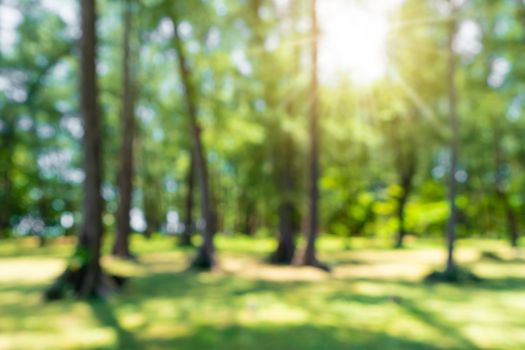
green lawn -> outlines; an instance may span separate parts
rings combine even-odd
[[[385,243],[361,240],[352,241],[352,250],[343,250],[343,242],[332,238],[321,240],[321,258],[335,267],[330,275],[310,268],[271,266],[260,262],[273,246],[271,239],[219,238],[220,267],[219,271],[198,274],[185,271],[191,251],[177,249],[170,238],[156,238],[149,242],[134,236],[133,247],[140,257],[140,264],[129,264],[105,257],[104,264],[108,269],[132,276],[125,290],[106,301],[81,302],[73,300],[49,303],[42,302],[42,291],[61,270],[72,245],[57,242],[39,250],[31,240],[0,242],[0,349],[203,349],[210,350],[265,349],[274,350],[302,349],[525,349],[525,261],[516,258],[504,241],[460,242],[458,259],[486,280],[477,284],[450,285],[421,283],[422,277],[445,260],[439,245],[413,243],[411,248],[399,251],[387,249]],[[507,260],[499,261],[482,258],[481,251],[494,251]]]

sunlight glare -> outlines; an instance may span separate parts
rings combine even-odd
[[[382,77],[386,73],[387,59],[387,43],[389,27],[388,19],[389,11],[400,4],[401,0],[382,0],[375,2],[373,6],[346,0],[319,1],[318,6],[320,33],[319,56],[320,72],[321,78],[326,81],[337,80],[342,74],[347,75],[356,83],[362,85],[370,84]]]

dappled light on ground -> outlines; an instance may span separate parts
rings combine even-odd
[[[135,264],[111,258],[104,258],[106,268],[132,277],[123,293],[113,296],[108,300],[85,303],[72,300],[47,304],[42,302],[42,291],[63,265],[63,256],[45,252],[59,252],[62,248],[52,245],[35,252],[34,256],[23,255],[0,258],[0,349],[108,349],[340,349],[357,348],[370,349],[521,349],[525,344],[525,336],[521,330],[525,327],[525,262],[519,260],[499,261],[481,256],[485,247],[464,242],[458,253],[459,261],[480,273],[485,280],[478,284],[451,285],[421,283],[424,274],[441,263],[443,256],[439,247],[401,250],[370,248],[358,251],[337,249],[336,239],[323,243],[322,256],[335,267],[330,274],[309,268],[272,266],[263,262],[264,249],[257,255],[243,254],[234,247],[243,245],[242,240],[231,239],[233,250],[223,249],[220,268],[213,272],[199,274],[187,271],[188,251],[177,249],[168,238],[151,243],[138,241],[139,262]],[[499,242],[490,242],[493,252],[511,257],[512,251]],[[265,248],[265,239],[252,242],[255,251],[258,242]]]

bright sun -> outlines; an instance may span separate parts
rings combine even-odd
[[[323,0],[318,2],[318,9],[319,23],[321,31],[319,53],[320,74],[322,79],[330,81],[337,80],[341,74],[348,75],[352,81],[358,84],[365,85],[372,83],[384,75],[387,67],[387,43],[389,27],[388,18],[389,12],[403,0],[378,0],[361,2],[346,0]]]

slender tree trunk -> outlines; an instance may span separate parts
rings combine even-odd
[[[503,205],[505,212],[506,219],[507,223],[507,230],[509,238],[509,242],[513,248],[518,247],[519,235],[519,227],[517,217],[514,208],[512,208],[508,194],[506,191],[498,191],[498,195]]]
[[[245,212],[244,225],[244,229],[241,231],[244,233],[248,236],[252,236],[256,233],[256,229],[255,222],[256,221],[255,214],[255,207],[254,203],[250,202],[249,204],[248,202]]]
[[[398,231],[396,239],[395,248],[402,248],[404,245],[404,239],[406,235],[405,219],[406,215],[406,207],[409,198],[412,191],[413,185],[413,181],[416,171],[415,160],[411,154],[410,157],[408,166],[401,174],[400,184],[403,191],[398,201],[397,215],[398,219]]]
[[[195,169],[194,158],[192,154],[190,157],[190,163],[186,180],[187,185],[185,203],[185,209],[184,230],[181,236],[180,245],[185,246],[192,246],[192,237],[195,230],[193,217],[194,197],[193,199],[194,193]]]
[[[143,189],[144,193],[143,198],[144,215],[146,222],[146,229],[144,234],[147,239],[151,238],[153,234],[159,232],[162,226],[162,222],[166,215],[164,203],[161,201],[162,193],[162,186],[159,182],[159,178],[149,173],[149,170],[145,169],[144,181],[146,185]]]
[[[96,76],[96,48],[97,44],[96,31],[96,0],[81,0],[81,9],[82,17],[81,21],[82,31],[80,58],[81,113],[84,121],[84,132],[83,143],[85,178],[84,184],[83,223],[79,233],[77,247],[69,265],[66,270],[46,292],[46,299],[58,299],[64,297],[64,293],[68,288],[72,289],[74,294],[79,297],[102,296],[106,294],[109,288],[117,287],[117,279],[110,279],[102,273],[100,262],[101,247],[103,230],[102,220],[103,204],[101,193],[102,174],[101,123]]]
[[[503,206],[507,223],[507,230],[510,244],[514,248],[518,246],[519,232],[519,227],[516,213],[510,201],[508,193],[505,189],[503,170],[505,163],[505,156],[502,147],[502,134],[500,129],[497,125],[494,126],[495,140],[495,151],[496,179],[495,184],[496,190],[496,194]]]
[[[12,190],[13,186],[11,172],[13,165],[13,154],[12,150],[15,143],[15,127],[10,116],[6,116],[6,122],[4,126],[4,133],[0,141],[1,148],[0,159],[0,238],[9,236],[10,220],[13,208],[12,206],[13,200]]]
[[[451,133],[450,150],[451,154],[450,161],[449,188],[449,204],[450,212],[447,227],[447,260],[445,273],[450,275],[454,274],[456,270],[456,266],[454,258],[454,252],[456,236],[457,214],[456,198],[458,190],[458,186],[456,178],[459,154],[459,122],[456,108],[457,102],[457,96],[455,79],[456,71],[456,59],[453,47],[457,24],[455,19],[452,19],[449,26],[448,41],[448,71],[447,75],[448,89],[449,114]],[[454,5],[450,2],[451,9]]]
[[[406,205],[408,201],[409,193],[404,191],[410,190],[405,188],[401,197],[398,202],[397,214],[398,220],[398,231],[396,239],[395,248],[402,248],[404,245],[404,240],[406,235],[405,220],[405,211]]]
[[[134,112],[135,106],[134,85],[131,60],[131,34],[133,26],[132,4],[130,0],[125,1],[124,17],[123,53],[122,70],[122,83],[123,93],[122,98],[121,131],[122,142],[120,154],[120,165],[118,181],[119,195],[119,205],[117,211],[117,233],[113,248],[113,254],[123,258],[132,258],[129,247],[129,237],[131,232],[130,221],[130,213],[132,201],[134,166],[134,160],[133,147],[135,131],[135,117]]]
[[[310,95],[309,118],[310,149],[309,170],[309,185],[308,190],[309,194],[308,203],[308,220],[306,228],[306,248],[302,257],[301,264],[306,265],[314,266],[326,269],[328,268],[317,260],[315,246],[318,233],[318,213],[319,191],[318,185],[319,175],[319,132],[318,119],[319,109],[318,86],[318,35],[317,4],[317,0],[311,0],[311,24],[312,28],[311,63],[311,74]]]
[[[12,117],[4,104],[2,112],[2,116],[4,123],[4,131],[2,137],[0,140],[1,149],[0,158],[0,238],[6,237],[9,235],[11,211],[11,196],[12,182],[10,172],[12,165],[12,149],[15,139],[15,126],[12,121]],[[1,69],[4,65],[4,58],[2,50],[3,41],[4,35],[3,37],[2,25],[0,25],[0,75],[2,73]],[[2,9],[2,0],[0,0],[0,12]]]
[[[9,208],[11,180],[8,169],[10,169],[9,165],[11,156],[10,145],[12,136],[11,133],[10,123],[6,122],[4,126],[5,130],[3,136],[0,140],[1,149],[0,154],[0,238],[8,237],[9,221]],[[3,55],[2,48],[3,34],[2,27],[0,24],[0,67],[3,66]],[[2,8],[2,0],[0,0],[0,12]],[[3,113],[5,119],[7,112],[6,114],[5,107]],[[9,116],[7,116],[6,120],[10,120]]]
[[[247,236],[252,236],[256,233],[257,227],[257,208],[255,203],[248,193],[250,185],[245,183],[240,186],[242,187],[241,192],[236,199],[236,204],[235,206],[238,214],[236,218],[234,231]]]
[[[278,185],[281,197],[281,202],[278,209],[279,219],[279,232],[277,249],[270,257],[270,262],[278,264],[291,264],[294,258],[296,248],[294,239],[295,227],[294,223],[295,211],[293,200],[293,189],[294,185],[293,166],[293,162],[292,157],[294,150],[292,137],[283,132],[282,150],[278,164]]]
[[[205,226],[203,230],[203,244],[198,248],[198,253],[192,264],[193,267],[201,269],[209,269],[215,266],[214,244],[213,240],[216,232],[216,215],[209,186],[209,181],[207,163],[205,152],[201,137],[201,129],[199,124],[195,89],[193,84],[191,71],[185,53],[182,40],[179,33],[178,21],[173,17],[174,35],[174,44],[178,57],[180,76],[181,76],[185,94],[187,111],[189,118],[193,155],[194,159],[201,192],[201,201],[202,211],[205,222]]]
[[[295,253],[294,230],[294,225],[293,221],[294,211],[293,204],[287,200],[279,205],[279,232],[278,245],[276,250],[270,257],[270,262],[277,264],[291,264],[294,258]]]
[[[408,197],[408,195],[403,194],[401,198],[399,199],[397,211],[398,223],[398,232],[396,238],[395,248],[403,248],[404,246],[404,239],[406,235],[405,220],[405,209]]]

